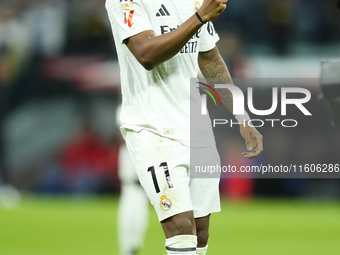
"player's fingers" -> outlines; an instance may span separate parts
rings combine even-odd
[[[254,150],[258,147],[258,143],[256,139],[256,137],[254,140],[254,137],[251,141],[252,150]]]
[[[246,133],[244,136],[246,147],[248,151],[252,151],[256,146],[256,143],[254,142],[254,138],[251,133]]]
[[[251,137],[245,139],[246,145],[246,147],[248,151],[252,151],[254,147],[253,148],[253,143],[250,138]]]
[[[258,150],[257,150],[250,152],[245,152],[241,154],[246,158],[251,159],[252,159],[260,155],[262,153]]]
[[[262,135],[258,135],[256,138],[256,147],[259,153],[261,154],[263,151],[263,137]]]
[[[261,155],[262,151],[263,151],[263,147],[262,147],[261,143],[257,143],[256,146],[251,153],[254,157],[256,157],[260,155]]]
[[[253,147],[251,151],[249,152],[245,152],[241,154],[246,158],[251,159],[252,159],[260,155],[263,151],[263,138],[262,136],[258,136],[253,139],[252,144]]]
[[[253,134],[251,138],[253,149],[256,149],[254,148],[261,150],[262,153],[263,149],[263,136],[260,134],[258,133],[254,135]]]
[[[241,154],[243,155],[243,157],[248,159],[252,159],[256,157],[256,156],[252,154],[254,153],[245,152]]]
[[[222,0],[223,9],[222,12],[226,9],[227,5],[225,4],[229,1],[227,0]]]
[[[263,152],[263,142],[262,141],[257,144],[258,150],[260,154],[259,155]]]

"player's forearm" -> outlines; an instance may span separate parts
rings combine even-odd
[[[217,84],[233,84],[233,82],[227,67],[220,54],[216,47],[210,51],[206,52],[202,52],[199,54],[198,63],[201,71],[203,75],[207,80],[210,85],[214,87],[216,83]],[[231,92],[227,89],[216,89],[221,98],[222,102],[228,109],[233,114],[233,97]]]
[[[148,31],[144,36],[140,35],[138,39],[133,38],[125,42],[138,61],[148,70],[152,69],[158,65],[168,60],[177,54],[193,36],[199,29],[203,24],[197,19],[196,15],[194,15],[191,17],[175,30],[171,32],[158,36],[153,36],[153,31]]]

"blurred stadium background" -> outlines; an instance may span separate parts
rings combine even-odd
[[[103,0],[0,0],[0,255],[29,254],[117,254],[116,214],[120,185],[117,173],[120,138],[116,118],[116,109],[120,103],[119,67]],[[340,163],[340,132],[332,127],[326,105],[318,99],[319,93],[320,59],[340,58],[340,12],[334,0],[230,0],[226,11],[213,23],[221,38],[218,46],[234,78],[308,78],[314,81],[304,85],[313,93],[308,107],[313,113],[313,121],[304,123],[293,133],[282,129],[260,128],[265,138],[265,151],[256,162],[289,164],[294,163]],[[309,254],[340,254],[340,224],[339,215],[340,181],[336,179],[222,179],[223,212],[213,217],[209,254]],[[228,135],[217,134],[223,162],[243,164],[239,154],[244,150],[243,140],[234,137],[235,129]],[[164,237],[155,215],[151,209],[149,227],[145,243],[140,254],[158,254],[164,250]],[[262,87],[255,95],[254,102],[266,103],[262,98],[270,98],[271,88]]]

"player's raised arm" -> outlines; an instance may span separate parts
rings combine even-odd
[[[168,60],[177,54],[190,39],[199,29],[204,24],[201,22],[207,22],[212,20],[219,16],[223,12],[226,7],[226,2],[229,0],[205,0],[197,15],[195,14],[192,16],[174,31],[159,36],[155,36],[152,30],[142,32],[123,41],[139,62],[145,69],[150,70],[162,63]]]
[[[198,63],[201,71],[204,77],[207,79],[211,86],[213,86],[217,83],[218,84],[233,84],[231,76],[225,63],[219,53],[218,49],[215,46],[212,50],[205,52],[199,52]],[[240,125],[240,131],[242,136],[245,140],[248,152],[244,152],[242,155],[246,158],[254,158],[258,156],[262,153],[263,149],[263,138],[261,134],[254,128],[248,125],[247,121],[244,125]],[[233,114],[233,97],[231,92],[227,89],[216,89],[218,93],[221,97],[223,103],[228,109]]]
[[[233,84],[233,82],[230,73],[216,46],[212,50],[205,52],[200,52],[199,54],[198,61],[199,67],[203,75],[213,87],[217,83],[221,84],[223,81],[223,84]],[[228,89],[216,89],[221,97],[222,102],[228,109],[233,114],[233,97],[231,93]]]

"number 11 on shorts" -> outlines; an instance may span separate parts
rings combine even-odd
[[[166,180],[169,188],[173,188],[173,186],[170,175],[167,163],[165,162],[164,162],[160,164],[159,167],[163,167]],[[155,170],[154,166],[150,166],[147,171],[150,172],[151,172],[151,174],[155,189],[156,193],[159,193],[160,191],[160,189],[157,180],[155,172]]]

